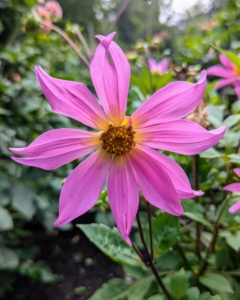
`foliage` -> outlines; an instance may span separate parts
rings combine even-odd
[[[65,117],[53,114],[42,94],[34,74],[34,65],[40,65],[52,75],[56,77],[83,82],[93,91],[88,69],[65,40],[56,31],[44,32],[34,20],[31,10],[36,3],[30,0],[12,1],[5,0],[0,3],[0,92],[1,96],[0,119],[0,264],[0,297],[12,286],[19,276],[23,276],[46,283],[51,283],[57,280],[47,264],[36,257],[40,250],[35,247],[24,248],[23,240],[34,235],[34,228],[43,228],[47,231],[51,231],[58,212],[58,200],[61,184],[69,173],[79,162],[77,161],[50,172],[19,165],[10,160],[9,147],[24,147],[43,132],[55,128],[67,127],[86,128],[82,125]],[[219,91],[213,90],[217,80],[210,79],[207,86],[204,100],[208,105],[208,120],[211,129],[226,125],[227,131],[224,137],[217,146],[197,156],[199,188],[206,193],[197,199],[182,200],[185,213],[179,218],[164,213],[151,207],[154,261],[156,269],[173,299],[188,300],[204,300],[239,299],[240,231],[240,216],[228,213],[227,208],[238,200],[238,196],[234,194],[228,196],[223,187],[229,183],[239,181],[231,169],[240,166],[239,144],[240,136],[240,104],[231,86]],[[131,80],[127,112],[128,116],[155,91],[183,75],[185,79],[195,82],[199,70],[216,63],[220,51],[225,54],[239,67],[239,59],[237,55],[239,50],[239,1],[229,1],[225,8],[211,12],[211,20],[201,15],[198,20],[200,26],[190,25],[184,28],[168,28],[171,39],[163,36],[149,36],[143,41],[137,41],[137,37],[145,38],[143,19],[145,18],[144,1],[137,7],[132,4],[125,11],[117,25],[122,43],[134,43],[131,55],[127,52],[133,73]],[[111,259],[123,266],[124,273],[129,280],[115,278],[104,284],[90,299],[122,299],[135,300],[139,299],[160,300],[166,299],[149,267],[142,262],[133,249],[124,242],[116,229],[109,208],[107,193],[104,189],[94,209],[96,224],[77,225],[95,245]],[[110,27],[111,22],[104,23],[94,18],[95,14],[91,8],[95,2],[83,1],[82,8],[88,7],[87,14],[75,12],[71,14],[75,1],[59,1],[66,12],[65,18],[57,24],[66,31],[79,48],[85,54],[82,44],[78,40],[74,30],[74,25],[66,20],[72,18],[73,23],[77,21],[86,39],[91,20],[96,30],[104,32]],[[169,72],[162,74],[151,74],[146,61],[150,56],[159,59],[166,56],[180,66],[185,61],[190,65],[188,70],[170,66]],[[150,249],[151,242],[146,203],[141,195],[139,214],[146,243]],[[168,154],[183,167],[194,186],[193,158],[175,154]],[[136,222],[132,232],[133,241],[145,257],[147,257]],[[132,26],[133,32],[126,32],[124,20]],[[152,16],[156,14],[156,6],[148,6]],[[159,23],[153,23],[154,32],[158,30]],[[75,293],[84,293],[84,287],[80,287]],[[136,18],[136,11],[141,12],[142,19]],[[92,38],[90,34],[87,40],[91,45]],[[70,224],[61,230],[72,229]],[[117,0],[116,7],[123,3]],[[106,19],[110,12],[105,10]],[[92,46],[91,56],[94,50]]]

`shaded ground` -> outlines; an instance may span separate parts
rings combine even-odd
[[[46,284],[23,277],[14,284],[12,292],[5,295],[4,300],[56,300],[84,300],[89,298],[93,293],[97,289],[105,282],[114,277],[122,277],[123,273],[121,267],[110,260],[99,251],[84,235],[80,230],[76,229],[66,232],[53,231],[51,236],[43,232],[38,232],[28,243],[38,246],[41,250],[38,260],[45,260],[51,268],[53,273],[57,275],[58,281],[52,284]],[[80,295],[76,291],[81,291],[84,285],[85,289]]]

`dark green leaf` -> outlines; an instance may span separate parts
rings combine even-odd
[[[11,216],[8,210],[0,206],[0,231],[8,230],[13,228],[13,221]]]
[[[126,265],[130,265],[135,266],[142,265],[139,258],[134,251],[123,239],[116,228],[111,229],[105,225],[101,224],[91,224],[87,225],[77,225],[86,235],[99,249],[113,260],[117,262]]]
[[[233,292],[232,288],[227,278],[222,275],[214,273],[207,273],[205,274],[199,278],[200,283],[212,290],[221,291],[230,293],[234,293]]]
[[[189,286],[189,283],[184,269],[181,269],[180,271],[171,276],[169,284],[169,289],[173,296],[179,299],[185,295],[187,290]]]

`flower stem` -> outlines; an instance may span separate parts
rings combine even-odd
[[[75,26],[74,29],[79,39],[83,45],[84,48],[87,54],[89,60],[91,60],[92,55],[89,47],[88,46],[88,45],[84,37],[81,32],[78,28],[79,27]]]
[[[168,291],[164,285],[153,262],[149,253],[149,251],[144,238],[141,222],[140,217],[138,212],[137,214],[137,221],[140,235],[142,243],[144,247],[144,249],[147,254],[147,260],[145,260],[140,252],[135,246],[133,243],[133,246],[135,251],[143,262],[144,262],[147,267],[150,267],[157,281],[164,293],[168,300],[172,300],[172,298]]]
[[[89,62],[86,57],[82,54],[78,47],[74,42],[63,30],[58,27],[54,25],[45,24],[44,22],[39,21],[39,23],[44,25],[45,26],[50,28],[60,34],[69,44],[75,51],[82,61],[89,67]]]
[[[194,155],[192,158],[192,170],[194,182],[194,189],[197,190],[199,189],[198,178],[198,155]],[[199,258],[200,256],[200,236],[201,238],[200,223],[198,222],[196,222],[196,254]],[[199,197],[196,197],[197,202],[199,202]]]
[[[230,199],[230,197],[226,199],[224,204],[221,210],[217,219],[214,227],[212,240],[208,248],[207,247],[207,251],[201,267],[200,269],[197,277],[199,278],[204,272],[206,270],[208,263],[208,259],[211,252],[212,251],[214,251],[216,242],[217,240],[219,229],[219,224],[222,216],[227,206]]]
[[[111,26],[110,31],[111,32],[115,26],[118,20],[123,12],[129,4],[131,0],[126,0],[121,7],[117,13],[116,17]]]
[[[150,260],[153,261],[154,259],[153,244],[152,226],[151,212],[151,208],[149,202],[147,202],[148,216],[149,229],[150,241]]]

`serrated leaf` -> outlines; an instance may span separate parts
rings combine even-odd
[[[122,280],[116,278],[111,280],[105,284],[99,289],[95,292],[95,294],[90,297],[89,300],[98,300],[102,299],[111,300],[119,300],[126,296],[128,297],[128,300],[142,300],[144,296],[147,292],[153,279],[153,276],[149,276],[151,277],[144,278],[135,282],[132,284],[128,284]]]
[[[112,229],[105,225],[101,224],[89,224],[87,225],[77,225],[85,234],[90,240],[94,244],[105,254],[115,261],[123,265],[138,266],[142,264],[139,258],[134,251],[123,239],[116,228]]]
[[[179,299],[185,295],[187,290],[189,286],[189,282],[188,282],[186,274],[184,269],[181,269],[180,271],[171,276],[169,284],[169,289],[172,295],[178,299]]]
[[[11,216],[8,210],[0,206],[0,231],[3,231],[8,230],[13,228],[13,221]]]
[[[184,212],[183,216],[184,215],[187,216],[189,218],[202,224],[206,226],[212,230],[213,228],[212,224],[206,219],[205,219],[203,215],[199,213],[188,212]]]
[[[136,282],[131,286],[127,292],[128,300],[142,300],[149,289],[151,283],[153,279],[153,276],[151,276],[147,278],[143,278],[143,279]]]
[[[229,293],[233,293],[232,287],[227,279],[227,278],[222,275],[214,273],[207,273],[205,274],[199,278],[200,283],[205,286],[212,290],[221,291]]]
[[[162,255],[174,245],[176,244],[179,232],[179,228],[178,217],[165,213],[160,213],[156,218],[152,220],[153,245],[155,256],[156,257],[160,256]],[[144,233],[146,238],[146,242],[149,244],[150,243],[149,238],[149,227],[148,225],[144,227]]]

